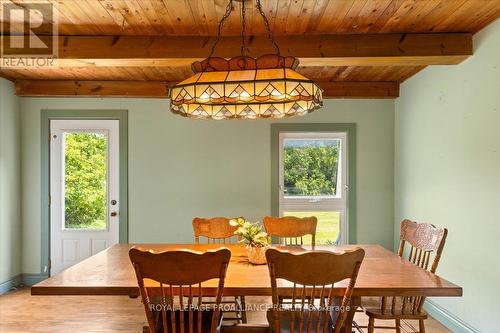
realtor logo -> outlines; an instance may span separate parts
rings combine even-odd
[[[52,3],[42,2],[34,0],[22,3],[18,5],[9,1],[0,0],[1,7],[1,45],[0,54],[1,58],[0,67],[26,67],[33,66],[38,67],[49,66],[53,66],[57,55],[58,39],[57,37],[58,33],[55,15],[56,11]]]

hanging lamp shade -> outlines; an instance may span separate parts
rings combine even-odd
[[[192,68],[195,75],[179,83],[171,89],[171,112],[187,117],[197,119],[244,119],[267,118],[281,118],[306,114],[322,107],[322,91],[317,84],[295,71],[299,61],[293,57],[285,57],[272,54],[256,58],[240,56],[227,60],[223,58],[208,58],[203,61],[193,63]]]
[[[229,0],[225,12],[219,23],[216,39],[212,45],[210,53],[206,59],[192,64],[194,75],[176,85],[170,89],[171,105],[171,111],[182,116],[195,119],[244,119],[267,118],[282,118],[306,114],[322,107],[322,90],[316,83],[295,71],[299,62],[294,56],[281,57],[279,48],[273,37],[268,20],[263,11],[260,0],[255,0],[256,8],[263,20],[267,34],[277,53],[254,58],[246,55],[246,2],[251,0],[241,0],[242,40],[240,51],[241,55],[228,59],[216,57],[212,57],[217,44],[220,39],[223,26],[233,9],[233,0]]]

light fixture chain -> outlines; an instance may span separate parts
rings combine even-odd
[[[261,2],[260,0],[256,0],[257,10],[258,8],[259,13],[262,17],[264,22],[267,34],[267,37],[270,39],[274,46],[278,55],[280,55],[280,52],[279,47],[273,36],[272,31],[271,31],[269,22],[266,16],[263,11],[262,7]]]
[[[240,49],[241,56],[245,56],[246,50],[246,9],[245,0],[241,2],[242,27],[242,42],[241,51]]]
[[[209,59],[213,56],[216,46],[218,43],[221,37],[221,32],[224,24],[226,20],[230,15],[232,10],[233,4],[233,0],[229,0],[228,4],[227,4],[225,13],[221,19],[219,23],[218,28],[216,39],[212,45],[210,53],[208,57]]]

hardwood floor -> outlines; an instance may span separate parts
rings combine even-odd
[[[27,287],[19,290],[0,296],[0,333],[18,333],[22,332],[39,333],[80,333],[84,332],[101,333],[118,332],[133,333],[142,332],[142,326],[146,324],[144,312],[139,299],[131,299],[121,296],[31,296]],[[435,320],[429,319],[426,323],[427,332],[434,333],[441,333],[450,332]],[[248,316],[249,323],[266,323],[265,312],[249,311]],[[259,304],[266,303],[266,298],[258,297],[247,297],[247,304]],[[402,332],[415,332],[416,324],[405,320]],[[357,313],[355,319],[358,324],[367,325],[367,317],[361,313]],[[394,332],[394,330],[376,330],[377,333]],[[366,333],[366,329],[360,331]]]

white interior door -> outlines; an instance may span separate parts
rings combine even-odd
[[[323,244],[346,243],[348,239],[348,227],[347,204],[348,191],[347,176],[347,134],[343,132],[281,132],[279,138],[279,169],[280,184],[279,209],[280,216],[296,216],[301,217],[316,216],[318,220],[316,239],[316,244]]]
[[[119,120],[51,120],[50,125],[51,139],[50,150],[50,274],[54,275],[72,265],[118,242],[119,234]]]

